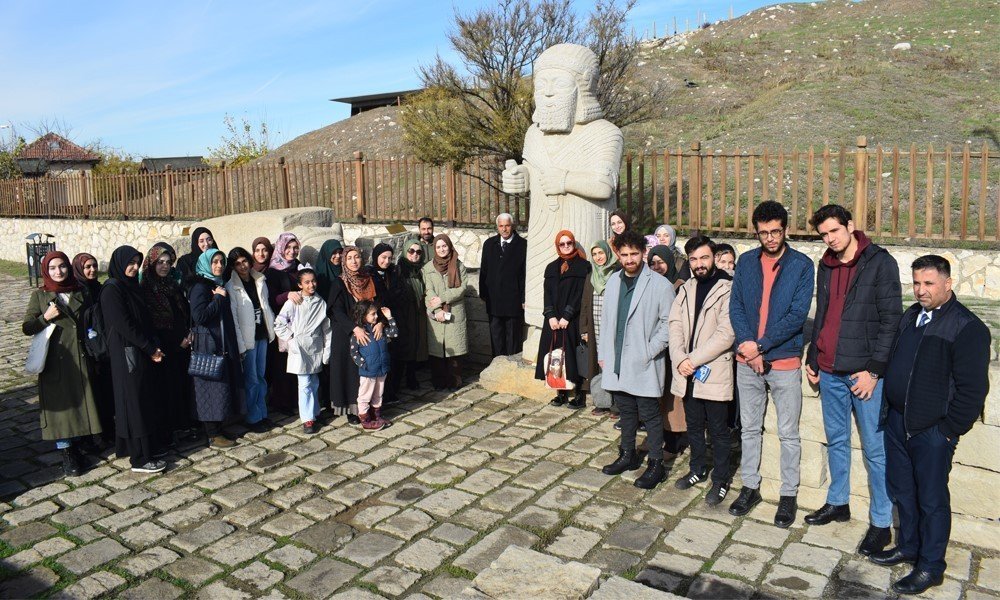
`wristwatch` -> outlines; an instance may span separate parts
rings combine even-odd
[[[870,371],[868,371],[869,376],[874,380],[876,380],[877,381],[880,377],[880,375],[874,372]]]

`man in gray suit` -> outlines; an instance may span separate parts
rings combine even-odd
[[[669,312],[676,293],[668,280],[651,271],[643,260],[646,242],[643,236],[631,229],[616,236],[613,245],[623,268],[620,274],[610,277],[606,285],[601,323],[601,336],[598,343],[598,361],[602,369],[602,387],[611,394],[620,411],[621,439],[618,459],[602,469],[605,474],[614,475],[639,468],[642,463],[634,445],[640,420],[645,424],[649,454],[647,470],[635,481],[634,486],[650,490],[666,478],[663,462],[663,424],[658,399],[662,396],[666,380]]]

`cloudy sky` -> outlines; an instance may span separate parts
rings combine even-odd
[[[329,99],[419,87],[416,68],[431,61],[436,53],[451,56],[445,37],[456,6],[462,13],[490,3],[486,0],[328,0],[324,2],[220,1],[179,1],[157,4],[111,1],[86,3],[40,1],[0,3],[0,71],[3,75],[3,91],[0,95],[0,127],[11,125],[25,136],[31,125],[58,120],[72,127],[71,137],[80,144],[97,140],[138,156],[201,155],[218,142],[226,114],[269,123],[278,144],[348,116],[348,107]],[[631,16],[636,33],[651,32],[654,23],[659,34],[676,18],[681,28],[705,14],[712,21],[770,4],[759,0],[641,0]],[[592,6],[592,1],[573,0],[583,14]],[[3,127],[0,140],[12,130]]]

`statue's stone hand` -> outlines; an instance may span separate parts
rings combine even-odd
[[[505,164],[505,169],[502,173],[502,187],[504,192],[510,194],[517,194],[529,192],[529,172],[527,166],[523,165],[519,165],[513,160],[507,160]]]
[[[543,191],[547,195],[560,195],[566,193],[566,185],[567,171],[563,169],[554,168],[545,170],[541,175],[540,179]]]

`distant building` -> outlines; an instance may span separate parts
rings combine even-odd
[[[16,159],[18,166],[25,177],[58,176],[77,175],[81,172],[89,172],[101,161],[100,156],[54,133],[47,133],[24,148]]]
[[[186,156],[182,157],[146,158],[142,160],[142,171],[148,173],[162,173],[169,164],[173,171],[204,170],[211,167],[204,160],[202,156]]]
[[[332,101],[350,104],[351,108],[351,116],[355,115],[368,110],[389,106],[397,106],[401,104],[403,98],[417,93],[423,90],[414,90],[402,91],[332,99]]]

